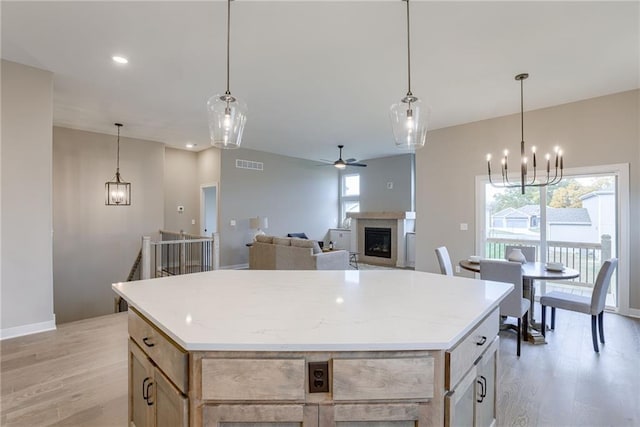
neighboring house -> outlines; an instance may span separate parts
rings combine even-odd
[[[585,208],[555,208],[547,207],[547,239],[555,241],[588,242],[598,242],[600,238],[595,225],[591,220],[590,211]],[[491,217],[492,236],[497,237],[499,233],[504,237],[517,237],[514,235],[537,236],[541,219],[539,205],[526,205],[518,208],[507,208],[495,213]]]

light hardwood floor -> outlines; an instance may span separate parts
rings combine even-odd
[[[500,426],[640,426],[640,320],[605,314],[605,332],[608,340],[598,356],[592,351],[589,316],[558,310],[556,330],[547,335],[548,344],[536,346],[524,343],[520,359],[515,358],[515,338],[509,331],[501,332],[498,412]],[[2,341],[0,369],[1,404],[0,426],[126,426],[127,412],[127,318],[125,312],[62,325],[55,331]]]

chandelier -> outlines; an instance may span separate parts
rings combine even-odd
[[[520,93],[521,102],[520,104],[521,110],[520,114],[521,118],[520,171],[520,182],[513,182],[509,180],[508,157],[508,150],[504,150],[504,155],[501,160],[501,178],[502,182],[494,182],[492,178],[491,163],[491,154],[487,154],[487,165],[489,182],[495,187],[502,188],[521,188],[521,194],[525,194],[525,187],[542,187],[550,185],[554,185],[561,181],[563,177],[563,153],[558,145],[555,147],[554,172],[552,177],[551,172],[551,156],[547,153],[545,157],[546,161],[546,178],[538,178],[537,173],[536,146],[531,147],[532,163],[531,177],[529,179],[529,160],[525,153],[524,126],[523,99],[523,81],[528,78],[530,74],[524,73],[515,76],[515,80],[520,81],[521,90]]]
[[[230,67],[229,63],[230,41],[230,8],[231,0],[227,0],[227,34],[226,57],[226,91],[223,95],[218,94],[211,97],[207,102],[208,116],[211,144],[219,148],[226,149],[234,149],[240,147],[244,127],[246,122],[247,108],[245,103],[230,93]]]
[[[408,89],[407,94],[397,103],[392,105],[390,111],[390,116],[396,147],[402,149],[413,150],[423,147],[426,140],[428,120],[430,113],[430,109],[422,104],[418,97],[414,96],[411,91],[411,75],[410,28],[410,17],[409,0],[401,0],[406,2],[407,32],[407,57]]]
[[[120,134],[120,129],[123,125],[120,123],[115,123],[117,130],[117,157],[116,172],[115,176],[112,180],[105,183],[105,205],[110,206],[129,206],[131,203],[131,183],[122,181],[119,170]]]

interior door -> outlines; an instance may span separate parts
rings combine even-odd
[[[217,183],[213,183],[201,186],[201,202],[200,231],[201,235],[206,236],[211,236],[211,234],[217,232],[218,206],[218,188]]]

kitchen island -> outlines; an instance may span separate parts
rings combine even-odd
[[[332,271],[219,271],[116,284],[112,288],[129,303],[129,417],[132,425],[200,426],[269,424],[280,425],[327,426],[364,422],[368,425],[455,425],[462,424],[491,425],[495,420],[496,373],[500,301],[511,291],[514,285],[404,270]]]

